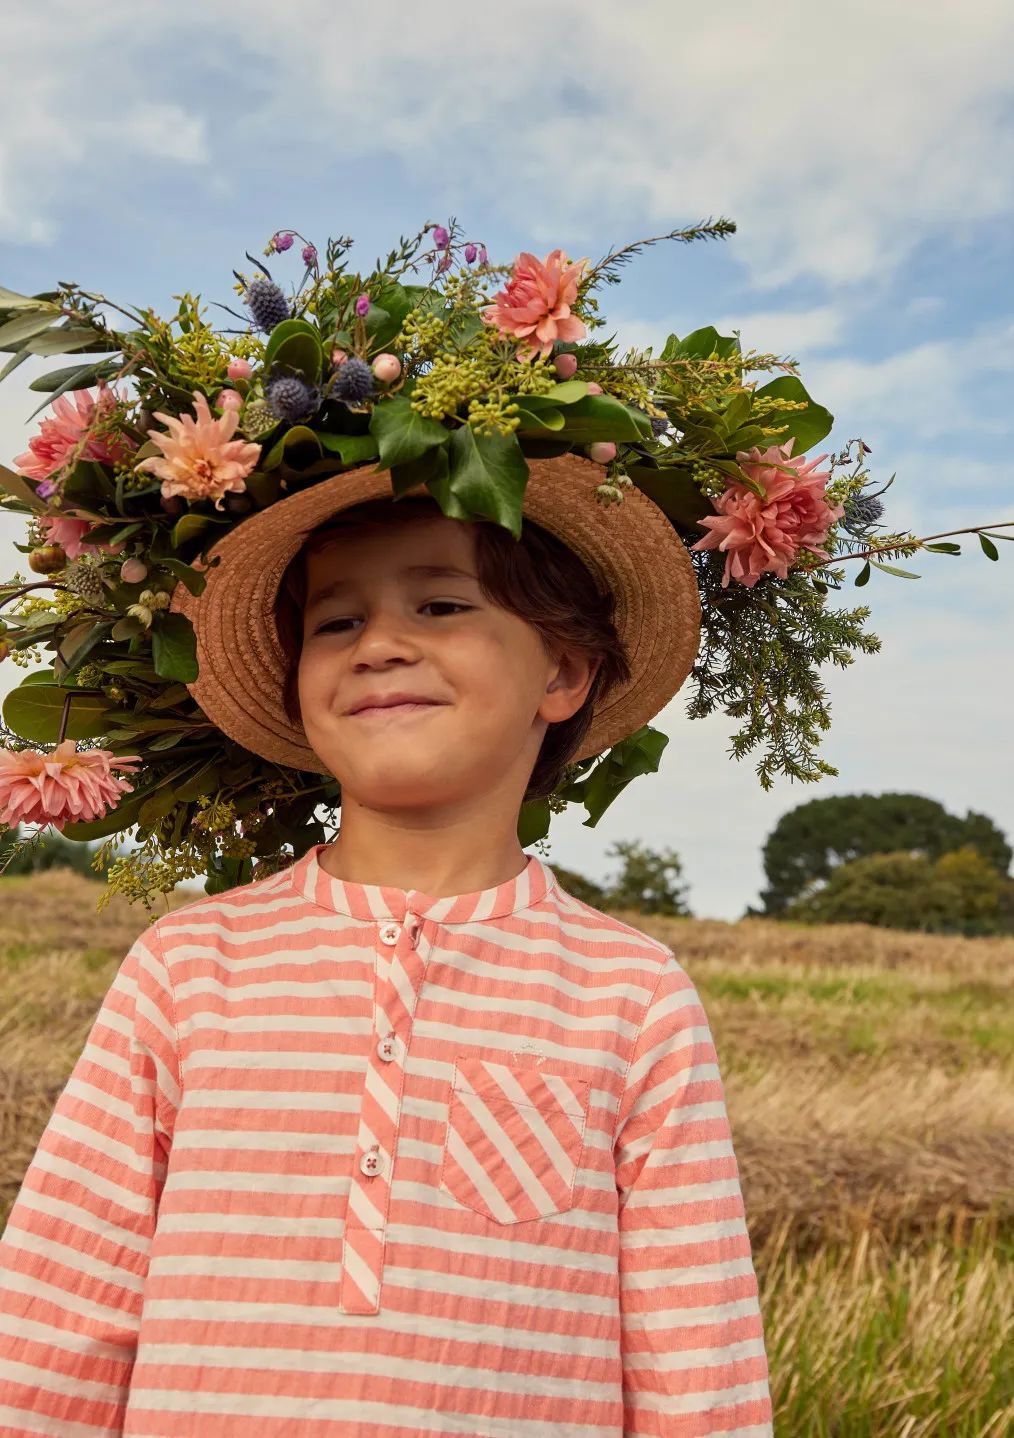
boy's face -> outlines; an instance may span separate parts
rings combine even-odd
[[[303,725],[310,745],[349,796],[370,807],[397,808],[454,804],[493,791],[515,791],[519,805],[548,724],[566,719],[580,708],[594,676],[594,665],[575,656],[550,657],[535,627],[483,597],[476,574],[472,525],[437,514],[386,529],[336,537],[306,558],[307,588],[298,689]],[[350,713],[369,698],[404,693],[433,702],[414,708],[386,708]],[[426,574],[418,566],[446,566],[462,573]],[[332,594],[324,592],[336,581],[341,586]]]

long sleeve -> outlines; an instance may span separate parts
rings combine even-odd
[[[670,953],[664,962],[630,1060],[613,1143],[619,1206],[624,1438],[769,1438],[773,1431],[768,1367],[756,1278],[722,1080],[709,1023],[692,980]]]
[[[173,996],[155,923],[132,944],[105,996],[85,1044],[42,1135],[0,1239],[0,1438],[63,1437],[69,1433],[106,1438],[121,1434],[139,1330],[143,1289],[181,1090]]]

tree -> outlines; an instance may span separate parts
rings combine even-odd
[[[0,879],[62,867],[71,869],[94,881],[104,878],[91,865],[91,861],[101,841],[82,843],[69,840],[56,830],[21,831],[21,826],[0,830]],[[26,838],[33,841],[22,852],[12,855],[12,851],[18,843],[23,843]]]
[[[934,859],[907,851],[864,856],[837,866],[824,884],[792,902],[783,913],[785,918],[812,923],[866,922],[877,926],[926,932],[983,935],[1012,931],[1009,907],[1012,881],[987,862],[976,848],[970,844]]]
[[[964,818],[948,813],[939,802],[917,794],[891,792],[880,795],[868,794],[833,796],[804,803],[780,817],[764,846],[763,861],[768,887],[762,893],[763,908],[747,913],[781,917],[793,901],[807,893],[816,882],[829,879],[836,867],[866,856],[903,852],[932,861],[970,844],[998,875],[1007,875],[1013,852],[999,828],[985,815],[969,811]]]
[[[616,841],[607,852],[622,859],[622,870],[606,889],[606,901],[610,907],[636,909],[643,913],[690,916],[690,911],[685,899],[684,887],[679,881],[682,870],[681,862],[676,852],[670,849],[655,851],[635,841]]]

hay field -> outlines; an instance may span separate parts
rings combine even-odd
[[[762,1297],[778,1438],[1002,1438],[1014,1428],[1014,938],[963,939],[900,933],[858,925],[803,927],[766,921],[657,920],[625,910],[618,916],[669,943],[698,988],[716,1036]],[[97,917],[99,886],[65,870],[3,880],[0,889],[0,1226],[116,968],[134,937],[156,916],[116,898]],[[201,891],[180,891],[169,902],[173,908]]]

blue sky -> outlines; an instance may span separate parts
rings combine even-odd
[[[502,263],[524,248],[598,258],[617,245],[724,215],[739,226],[730,239],[649,247],[598,297],[621,346],[655,344],[708,323],[741,330],[743,347],[795,357],[808,390],[836,416],[821,453],[862,434],[876,486],[898,473],[886,497],[888,526],[921,534],[1014,518],[1014,278],[1010,237],[1014,205],[1014,100],[1009,79],[1014,10],[1001,0],[876,3],[693,6],[677,2],[463,5],[200,3],[144,7],[107,0],[96,14],[60,0],[42,7],[16,2],[5,9],[5,83],[0,99],[0,284],[28,293],[69,279],[119,300],[166,310],[184,288],[229,304],[233,275],[277,228],[294,227],[322,247],[327,235],[351,234],[363,269],[424,223],[454,217]],[[764,886],[760,849],[779,816],[800,803],[838,793],[918,792],[961,814],[975,809],[1014,836],[1014,766],[1010,758],[1014,544],[993,565],[967,535],[960,558],[926,554],[911,563],[917,582],[876,574],[863,590],[844,589],[839,604],[869,603],[883,651],[825,671],[833,722],[820,751],[841,773],[808,786],[782,779],[766,794],[753,772],[760,752],[736,762],[727,754],[735,723],[721,715],[689,722],[681,694],[652,722],[671,736],[658,777],[635,781],[592,830],[576,810],[554,819],[547,859],[604,878],[613,840],[635,838],[680,852],[694,913],[734,919]],[[27,363],[0,387],[0,460],[9,464],[31,434]],[[0,560],[5,575],[24,562],[9,543],[21,529],[0,515]],[[287,283],[299,276],[295,249],[272,271]],[[0,667],[0,695],[24,673]]]

